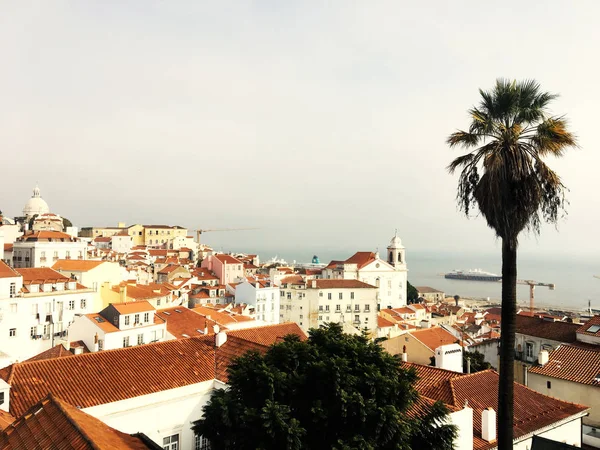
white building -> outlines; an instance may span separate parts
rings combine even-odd
[[[296,322],[305,332],[312,328],[316,328],[326,323],[334,322],[351,326],[358,330],[366,329],[372,332],[376,332],[377,326],[377,288],[361,281],[349,279],[316,279],[305,281],[298,275],[282,279],[280,289],[280,322]]]
[[[75,320],[68,330],[69,341],[82,341],[91,352],[121,348],[125,348],[164,340],[166,336],[166,321],[156,315],[156,309],[146,301],[135,301],[137,302],[111,304],[98,313],[82,315]]]
[[[396,234],[392,239],[387,249],[387,261],[382,260],[377,253],[369,252],[358,252],[345,261],[333,261],[323,270],[322,277],[326,279],[355,279],[378,287],[378,303],[381,308],[397,308],[407,305],[407,269],[405,251],[400,239]]]
[[[110,237],[111,241],[111,248],[118,253],[126,253],[126,254],[130,252],[133,245],[133,236],[130,236],[126,231],[122,231]]]
[[[235,299],[236,303],[245,303],[255,308],[255,318],[262,321],[275,324],[279,323],[280,317],[280,289],[269,282],[258,280],[251,281],[245,280],[235,286]]]
[[[25,360],[47,350],[65,339],[67,328],[77,315],[91,312],[93,303],[93,291],[71,279],[49,268],[31,269],[12,269],[0,261],[0,351],[8,354],[11,362]]]
[[[30,231],[17,239],[13,246],[13,267],[18,268],[47,267],[51,267],[54,263],[60,259],[78,259],[83,260],[87,259],[87,243],[75,238],[68,234],[55,231],[40,231],[34,232]]]

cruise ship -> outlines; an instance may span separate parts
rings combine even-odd
[[[459,270],[454,270],[450,272],[445,274],[445,279],[453,279],[475,281],[483,281],[494,282],[501,281],[502,277],[499,275],[492,273],[483,271],[480,269],[472,269],[467,271]]]

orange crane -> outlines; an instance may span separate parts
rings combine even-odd
[[[211,232],[232,231],[252,230],[256,230],[260,228],[222,228],[220,229],[198,229],[194,231],[196,231],[197,239],[197,243],[200,244],[200,235],[206,232]]]
[[[530,306],[529,304],[530,313],[533,314],[534,312],[534,295],[535,287],[538,286],[547,287],[551,290],[555,289],[555,283],[544,283],[538,282],[531,280],[517,280],[517,284],[524,285],[529,285],[530,289]]]

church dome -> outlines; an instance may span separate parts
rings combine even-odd
[[[402,243],[400,238],[397,234],[397,231],[395,235],[392,239],[388,248],[398,248],[402,247]]]
[[[38,215],[45,214],[49,212],[49,208],[47,203],[42,199],[39,187],[38,188],[37,184],[33,191],[33,196],[28,200],[23,209],[23,215],[27,217],[31,217],[37,214]]]

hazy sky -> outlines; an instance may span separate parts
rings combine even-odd
[[[300,2],[104,1],[21,1],[0,4],[0,142],[3,158],[0,209],[10,216],[19,215],[37,180],[52,211],[70,218],[78,226],[144,223],[171,223],[191,227],[261,227],[257,231],[205,234],[206,240],[227,248],[343,248],[370,249],[385,246],[397,227],[407,250],[494,251],[500,248],[482,218],[468,220],[455,209],[456,178],[447,174],[444,167],[459,153],[448,149],[444,140],[454,129],[468,126],[467,109],[478,101],[478,87],[490,88],[497,77],[537,79],[545,90],[561,93],[552,110],[568,116],[582,148],[551,164],[571,189],[569,215],[557,231],[548,226],[539,238],[522,239],[524,252],[599,253],[598,171],[600,160],[593,137],[597,130],[599,62],[598,58],[600,2],[594,1],[497,2],[465,1],[443,2]]]

